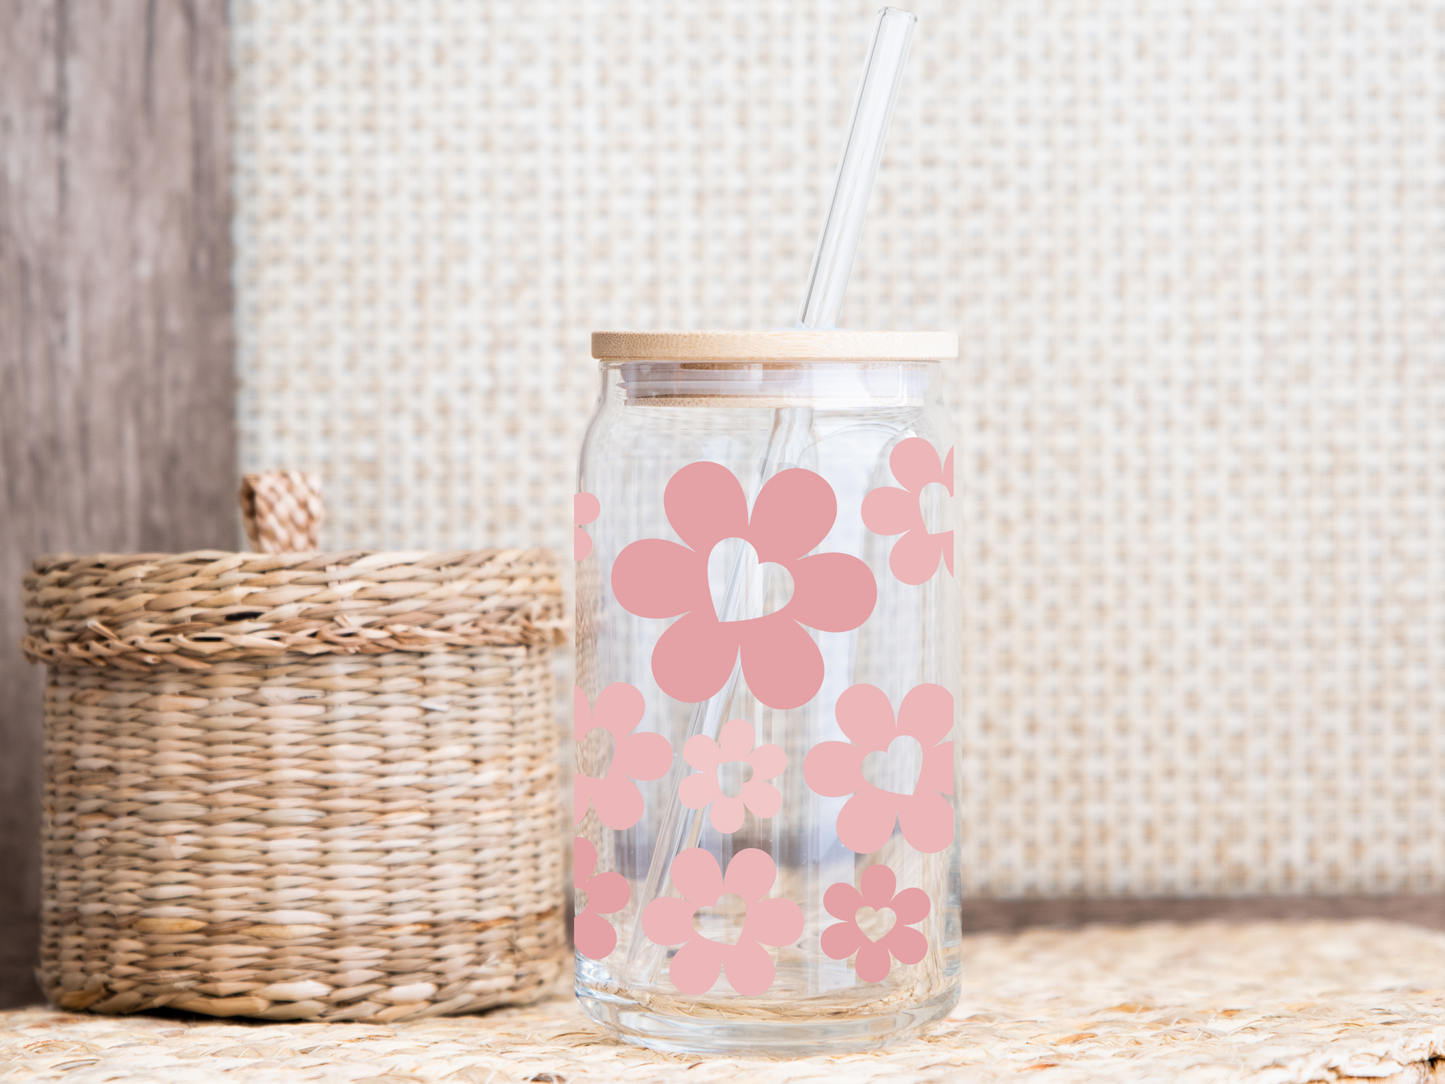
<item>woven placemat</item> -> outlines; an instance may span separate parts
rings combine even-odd
[[[565,993],[538,1005],[472,1017],[440,1018],[402,1025],[239,1023],[160,1015],[116,1019],[36,1009],[0,1013],[0,1082],[65,1079],[68,1084],[312,1081],[481,1084],[686,1081],[692,1084],[888,1081],[892,1084],[1029,1079],[1038,1083],[1161,1081],[1272,1084],[1359,1079],[1419,1082],[1441,1078],[1431,1060],[1445,1056],[1445,935],[1389,922],[1157,925],[971,936],[966,943],[963,999],[952,1017],[925,1037],[885,1053],[782,1061],[667,1057],[624,1045],[605,1036]]]

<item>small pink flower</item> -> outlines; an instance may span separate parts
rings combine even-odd
[[[672,764],[672,750],[666,738],[651,732],[632,733],[642,719],[646,707],[641,691],[626,683],[614,683],[602,691],[593,710],[581,688],[574,686],[574,740],[580,744],[593,729],[605,729],[613,736],[613,753],[605,774],[601,779],[574,773],[574,815],[576,823],[580,823],[590,804],[594,804],[603,825],[616,831],[631,828],[641,819],[644,798],[633,780],[656,780],[667,772]]]
[[[923,584],[935,574],[941,556],[951,576],[954,571],[953,530],[930,535],[924,524],[920,495],[925,486],[931,483],[942,483],[953,496],[953,451],[951,447],[941,464],[937,452],[929,441],[914,436],[899,442],[891,452],[889,462],[893,475],[904,487],[879,487],[866,494],[861,510],[863,522],[874,533],[882,535],[903,534],[890,551],[889,566],[899,581],[913,585]]]
[[[926,954],[928,945],[924,934],[910,927],[930,914],[931,900],[921,888],[907,888],[895,894],[896,880],[894,872],[887,865],[873,865],[864,870],[861,877],[861,892],[851,884],[837,883],[828,888],[824,896],[824,905],[829,914],[844,921],[828,927],[821,936],[821,949],[830,959],[844,959],[856,952],[856,974],[865,982],[882,982],[891,970],[890,955],[905,964],[917,964]],[[865,907],[878,911],[890,908],[895,914],[895,925],[875,942],[860,928],[857,912]]]
[[[588,958],[600,961],[614,950],[618,938],[612,924],[601,916],[614,913],[625,907],[630,897],[630,887],[621,873],[609,872],[593,875],[597,860],[596,847],[583,837],[574,837],[574,882],[576,893],[587,895],[587,903],[577,911],[574,923],[574,942],[578,951]]]
[[[764,898],[776,881],[776,864],[765,852],[751,847],[738,852],[729,863],[724,877],[716,857],[699,847],[681,851],[670,867],[672,882],[685,898],[664,897],[653,900],[642,912],[643,931],[651,941],[660,945],[683,944],[670,965],[671,980],[681,993],[697,996],[710,990],[723,970],[735,992],[749,997],[763,993],[772,985],[776,965],[763,945],[782,946],[794,943],[803,934],[803,913],[797,904],[785,898]],[[713,907],[724,893],[737,894],[746,904],[744,921],[736,945],[705,938],[692,924],[698,908]]]
[[[813,746],[804,759],[804,778],[816,794],[832,797],[852,794],[836,820],[838,837],[849,849],[864,855],[879,850],[899,825],[907,842],[921,853],[937,853],[954,841],[954,813],[948,798],[954,791],[953,741],[947,739],[953,722],[953,698],[947,690],[937,684],[920,684],[904,697],[895,723],[893,709],[886,695],[873,685],[861,684],[850,687],[837,700],[835,718],[850,742],[825,741]],[[912,794],[893,793],[868,783],[863,776],[864,759],[872,752],[887,752],[895,737],[912,736],[922,748],[922,765]]]
[[[733,472],[715,462],[696,462],[678,470],[665,487],[664,506],[670,524],[685,545],[661,539],[641,539],[622,550],[612,568],[614,596],[629,613],[646,618],[678,618],[660,636],[652,654],[653,673],[664,694],[691,704],[713,697],[727,681],[739,657],[747,687],[765,705],[786,710],[804,704],[816,694],[823,680],[822,654],[805,627],[840,633],[859,627],[873,611],[878,589],[866,563],[840,551],[806,555],[823,541],[837,517],[834,491],[822,477],[801,467],[780,471],[763,486],[749,513],[746,495]],[[791,574],[795,590],[787,603],[771,615],[724,622],[715,611],[709,587],[708,558],[715,545],[732,537],[750,542],[760,563],[777,563]]]
[[[574,496],[574,559],[581,561],[591,554],[593,546],[590,536],[581,529],[582,525],[589,524],[596,520],[600,514],[600,503],[597,497],[589,493],[579,493]]]
[[[679,792],[680,803],[689,808],[698,809],[711,804],[710,820],[714,829],[723,834],[735,833],[743,824],[745,807],[761,818],[773,817],[781,806],[781,795],[775,786],[766,781],[780,775],[786,767],[786,755],[780,746],[771,743],[754,748],[755,734],[751,724],[737,718],[729,722],[720,730],[721,744],[704,735],[696,735],[688,740],[683,749],[684,760],[698,771],[682,781]],[[719,781],[719,766],[732,762],[745,762],[752,770],[752,778],[743,783],[739,794],[731,797],[724,794]]]

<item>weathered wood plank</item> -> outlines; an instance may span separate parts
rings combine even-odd
[[[14,646],[21,629],[18,584],[24,567],[39,553],[235,548],[227,26],[224,0],[0,0],[0,693],[0,1007],[38,997],[31,979],[37,907],[41,672],[21,661]]]

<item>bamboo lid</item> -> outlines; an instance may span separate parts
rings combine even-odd
[[[769,330],[723,331],[595,331],[591,337],[591,354],[597,360],[744,361],[767,360],[807,361],[812,360],[920,361],[952,359],[958,356],[957,333],[940,331]]]

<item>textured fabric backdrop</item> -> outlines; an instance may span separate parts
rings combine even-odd
[[[966,593],[964,885],[976,895],[1211,895],[1445,890],[1445,48],[1441,5],[1403,0],[977,0],[918,0],[921,22],[844,315],[848,326],[959,329],[963,354],[946,381],[958,425],[964,518],[959,571]],[[238,0],[233,9],[240,457],[245,470],[284,465],[319,472],[327,489],[329,546],[440,547],[569,542],[575,454],[596,391],[587,335],[594,328],[773,326],[792,321],[876,5],[832,0],[532,0],[528,3]]]

